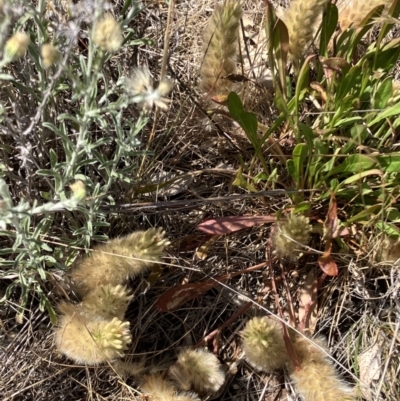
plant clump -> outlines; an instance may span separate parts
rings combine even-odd
[[[160,229],[150,229],[146,231],[133,233],[125,237],[111,240],[99,247],[98,251],[80,260],[72,271],[66,277],[76,294],[80,297],[81,301],[78,305],[63,302],[58,306],[61,313],[58,326],[55,332],[55,342],[58,350],[63,354],[76,362],[96,365],[100,363],[122,357],[131,339],[128,322],[123,321],[126,310],[132,298],[129,290],[124,285],[128,278],[138,274],[161,260],[165,247],[169,242],[165,237],[165,232]],[[79,191],[74,186],[76,197]]]

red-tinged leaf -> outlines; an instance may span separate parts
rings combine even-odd
[[[158,310],[167,312],[175,309],[187,302],[198,297],[219,284],[219,282],[227,279],[229,275],[225,276],[222,276],[213,280],[208,280],[204,282],[189,283],[172,288],[161,295],[156,304]]]
[[[324,254],[318,259],[318,263],[321,269],[326,275],[331,276],[337,276],[338,274],[338,268],[336,263],[333,259],[331,255],[331,241],[329,240],[326,244]]]
[[[188,235],[181,239],[177,241],[177,246],[179,250],[179,252],[186,252],[197,248],[206,243],[212,236],[208,234],[198,233],[194,233],[196,234],[192,234]]]
[[[344,237],[349,235],[351,234],[349,229],[346,227],[340,227],[338,230],[338,234],[340,237]]]
[[[250,228],[256,225],[267,223],[272,223],[276,220],[274,216],[269,215],[265,216],[231,216],[213,219],[205,221],[201,223],[197,226],[197,229],[203,232],[208,234],[219,235],[229,234],[243,229]]]
[[[317,322],[318,293],[318,280],[314,270],[310,270],[308,274],[304,283],[300,289],[298,295],[299,307],[298,318],[300,323],[299,327],[302,332],[306,331],[310,334],[314,334],[315,329]]]
[[[329,208],[324,224],[324,240],[329,240],[332,238],[336,238],[338,235],[338,226],[337,207],[337,203],[334,195],[332,193],[332,196]]]
[[[161,295],[156,304],[158,310],[167,312],[173,310],[187,302],[198,297],[221,283],[231,278],[257,270],[266,266],[266,262],[250,267],[245,269],[210,279],[203,282],[189,283],[177,286],[168,290],[163,294]]]

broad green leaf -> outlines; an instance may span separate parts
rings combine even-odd
[[[376,159],[378,163],[378,165],[384,172],[389,173],[396,173],[400,172],[400,154],[398,153],[392,153],[394,154],[390,154],[382,156],[377,156]]]
[[[392,78],[387,78],[381,83],[375,93],[375,95],[373,101],[373,108],[377,109],[381,109],[385,108],[389,99],[391,98],[392,94]]]
[[[399,102],[383,111],[384,112],[379,113],[372,121],[368,123],[368,126],[371,127],[375,124],[389,117],[400,114],[400,102]]]
[[[289,37],[287,28],[283,21],[277,18],[276,24],[273,30],[273,38],[279,78],[282,92],[285,96],[287,84],[286,79],[287,59],[289,47]]]
[[[241,115],[245,112],[240,98],[235,92],[230,92],[228,96],[228,100],[227,105],[228,103],[228,109],[231,115],[235,120],[239,122]]]
[[[393,237],[399,238],[400,236],[400,230],[393,224],[381,221],[379,221],[374,225],[383,232],[390,236],[395,236]]]
[[[354,154],[347,157],[340,165],[335,168],[331,170],[328,176],[330,176],[341,173],[359,173],[376,167],[376,160],[372,157],[366,155],[360,154]]]
[[[335,99],[335,106],[336,108],[340,107],[342,100],[350,93],[358,97],[362,75],[361,74],[361,68],[358,64],[349,70],[343,77],[339,82],[337,91]]]

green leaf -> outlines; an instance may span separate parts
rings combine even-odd
[[[374,20],[381,15],[385,5],[379,5],[370,11],[360,24],[360,28],[356,29],[353,34],[350,40],[349,48],[347,53],[347,57],[348,61],[350,61],[357,47],[360,43],[362,39],[369,30],[372,29]]]
[[[362,78],[361,72],[361,68],[358,64],[349,70],[342,78],[339,82],[339,84],[335,98],[335,108],[339,108],[343,99],[349,94],[354,94],[354,96],[359,96],[359,90],[357,91],[354,89],[360,89],[361,78]]]
[[[247,182],[247,181],[243,176],[242,167],[240,167],[237,173],[234,182],[233,180],[233,185],[247,190],[251,192],[257,192],[257,189],[253,186]]]
[[[382,26],[380,30],[380,31],[376,44],[377,49],[379,49],[382,41],[387,34],[392,28],[395,25],[391,22],[385,22]],[[400,14],[400,0],[394,0],[392,4],[390,8],[389,7],[388,15],[393,17],[394,18],[398,18]]]
[[[241,116],[245,111],[242,104],[240,97],[234,92],[230,92],[228,96],[228,102],[227,100],[228,108],[228,109],[231,115],[235,120],[239,122]]]
[[[324,14],[321,26],[319,53],[324,56],[327,56],[327,51],[328,45],[337,27],[338,21],[338,8],[333,4],[329,2],[327,5],[326,10]]]
[[[355,148],[365,143],[365,141],[369,135],[367,128],[363,125],[357,125],[353,127],[352,127],[350,131],[351,138],[348,139],[348,141],[340,152],[342,154],[346,154],[348,153]]]
[[[294,169],[292,178],[295,180],[298,189],[302,189],[303,187],[303,164],[309,154],[307,145],[303,143],[297,144],[293,151],[293,165]]]
[[[378,212],[382,209],[382,204],[377,204],[379,205],[374,205],[364,210],[348,219],[347,219],[346,223],[348,224],[362,220],[367,219],[369,222],[371,215],[377,214],[375,213]]]
[[[299,103],[304,95],[305,89],[308,88],[309,74],[309,64],[311,60],[316,56],[314,55],[309,55],[304,62],[299,72],[297,79],[295,94],[295,114],[298,115],[299,111]]]
[[[381,109],[385,108],[389,99],[391,98],[392,94],[392,78],[388,78],[382,82],[379,86],[375,93],[373,101],[373,108],[377,109]]]
[[[383,232],[390,236],[392,236],[398,238],[400,237],[400,231],[395,225],[381,221],[378,221],[375,226]]]
[[[368,126],[371,127],[375,124],[389,117],[391,117],[395,115],[399,115],[400,113],[400,102],[399,102],[383,111],[384,112],[379,113],[372,121],[368,123]]]
[[[400,172],[400,154],[398,153],[393,153],[391,154],[382,156],[378,156],[376,157],[378,164],[378,165],[384,172],[389,173],[396,173]]]
[[[352,176],[344,180],[341,184],[342,186],[345,185],[353,183],[362,179],[368,176],[373,175],[377,175],[381,176],[382,175],[382,171],[378,169],[371,169],[373,170],[369,170],[359,173],[355,174]]]
[[[332,169],[328,175],[331,176],[340,173],[359,173],[364,171],[369,170],[376,166],[376,160],[372,157],[361,154],[354,154],[349,156],[337,167]]]

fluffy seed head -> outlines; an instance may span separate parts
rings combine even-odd
[[[200,71],[200,87],[203,92],[212,96],[219,96],[226,95],[231,91],[232,87],[230,81],[224,78],[236,72],[236,60],[238,36],[238,32],[242,10],[241,1],[235,0],[225,0],[223,4],[218,4],[215,8],[204,34],[204,59]]]
[[[244,329],[241,334],[243,341],[243,348],[246,358],[253,367],[262,371],[270,371],[283,368],[288,361],[289,360],[284,341],[282,330],[274,320],[264,317],[256,317],[248,321]]]
[[[46,43],[41,46],[41,54],[43,66],[46,70],[47,69],[59,61],[60,57],[60,53],[59,52],[54,45],[53,45],[49,43]]]
[[[331,0],[292,0],[290,3],[288,8],[283,12],[282,19],[288,29],[289,39],[289,52],[293,61],[297,62],[304,54],[308,45],[310,44],[318,28],[318,27],[324,6]]]
[[[191,392],[182,392],[175,395],[175,401],[200,401],[200,399],[195,393]]]
[[[73,196],[74,199],[78,201],[85,199],[86,195],[86,190],[84,182],[80,180],[78,180],[69,185],[72,192]]]
[[[199,349],[195,350],[187,349],[179,353],[177,362],[170,368],[169,373],[170,377],[175,381],[180,389],[186,391],[191,389],[198,393],[204,394],[206,393],[218,391],[223,384],[225,379],[225,374],[221,368],[221,365],[217,357],[212,354],[208,351]]]
[[[301,395],[305,401],[354,401],[355,398],[350,389],[338,376],[333,365],[321,350],[300,336],[295,336],[293,343],[295,349],[301,366],[300,369],[296,369],[291,361],[289,364],[289,374],[295,385],[297,390]],[[321,339],[314,339],[314,343],[325,348],[325,342]]]
[[[161,81],[157,89],[154,89],[153,82],[150,72],[146,67],[139,67],[134,69],[130,78],[126,80],[127,87],[126,88],[129,94],[133,96],[133,101],[139,104],[144,110],[148,111],[152,110],[155,106],[164,110],[168,109],[169,100],[164,97],[168,95],[172,88],[172,84],[170,81],[166,80]]]
[[[303,250],[302,245],[307,246],[310,240],[310,235],[312,227],[309,223],[309,219],[307,217],[300,215],[290,215],[287,220],[277,222],[273,235],[272,241],[277,253],[281,257],[285,257],[294,260],[298,258]]]
[[[92,35],[92,39],[95,45],[106,51],[113,53],[119,49],[122,44],[123,40],[122,32],[120,25],[114,18],[111,14],[107,13],[98,19],[94,25]]]
[[[348,29],[346,28],[356,29],[359,27],[362,21],[372,10],[380,5],[384,5],[386,9],[393,3],[393,0],[370,0],[366,2],[362,0],[340,0],[337,4],[339,15],[338,21],[340,27],[342,31]]]
[[[166,380],[159,374],[152,374],[154,375],[145,376],[140,386],[141,390],[147,395],[149,396],[152,401],[174,401],[176,394],[175,388],[170,382]]]
[[[123,356],[123,352],[131,341],[131,335],[129,329],[129,322],[123,322],[117,318],[110,320],[101,319],[82,313],[79,307],[72,304],[65,303],[60,305],[60,309],[63,314],[59,320],[59,326],[55,331],[55,343],[58,350],[70,359],[78,363],[94,365]]]
[[[165,236],[165,232],[160,228],[156,229],[153,228],[146,231],[135,232],[125,237],[110,240],[106,243],[98,246],[89,256],[77,261],[74,267],[67,274],[65,279],[78,296],[82,298],[93,289],[99,287],[109,284],[115,286],[125,282],[131,277],[133,277],[145,271],[155,263],[160,262],[165,248],[170,242]]]
[[[23,57],[30,43],[30,39],[28,35],[22,32],[17,32],[6,42],[4,50],[4,57],[8,62],[12,62],[17,60]]]
[[[94,316],[100,316],[106,319],[112,319],[114,316],[122,320],[128,306],[133,297],[126,288],[126,286],[120,285],[115,286],[108,284],[107,285],[96,287],[85,296],[81,304],[83,310],[88,313]]]

